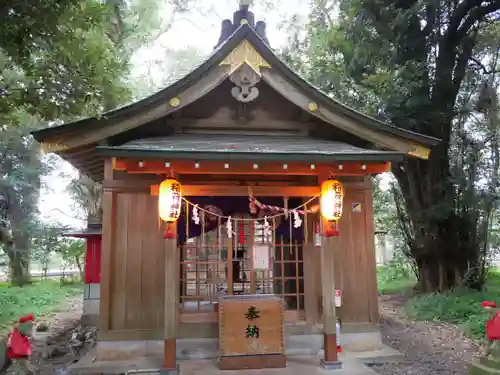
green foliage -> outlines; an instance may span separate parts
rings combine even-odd
[[[40,121],[48,121],[70,119],[100,112],[102,108],[102,103],[109,98],[127,98],[127,90],[120,82],[128,66],[120,57],[113,42],[108,38],[110,9],[107,5],[96,0],[81,1],[67,2],[64,6],[52,1],[42,1],[47,15],[58,14],[47,19],[40,17],[34,4],[30,6],[33,18],[20,18],[9,24],[10,33],[3,36],[7,38],[15,34],[23,39],[0,39],[0,46],[5,46],[0,51],[0,87],[8,93],[0,98],[1,115],[10,115],[7,109],[22,108],[29,113],[38,117]],[[23,34],[28,28],[34,34],[35,40]],[[7,48],[14,43],[13,48]]]
[[[384,294],[404,293],[412,290],[417,282],[414,271],[411,264],[403,254],[399,252],[396,252],[394,258],[387,265],[383,266],[377,267],[377,280],[379,293]]]
[[[78,268],[80,275],[80,279],[84,278],[83,277],[84,269],[84,259],[86,250],[85,246],[85,242],[83,239],[61,238],[57,246],[55,252],[61,255],[63,261],[63,265],[67,268],[76,266]],[[62,277],[60,281],[65,281],[66,277]]]
[[[417,296],[409,301],[407,307],[407,312],[410,318],[419,320],[438,321],[448,322],[459,325],[464,331],[468,335],[475,339],[482,340],[485,334],[485,321],[491,314],[485,312],[480,303],[485,300],[490,300],[500,303],[500,272],[492,271],[488,276],[487,282],[485,288],[481,291],[474,291],[466,289],[457,289],[446,293]]]
[[[409,3],[386,0],[320,0],[312,6],[306,38],[291,38],[290,47],[283,52],[288,62],[329,95],[361,112],[405,129],[442,139],[441,145],[432,149],[429,162],[409,159],[393,164],[393,172],[399,184],[393,190],[399,226],[403,231],[403,241],[419,268],[419,282],[423,290],[435,291],[439,288],[451,288],[462,283],[470,268],[480,270],[469,284],[480,288],[488,244],[488,230],[497,199],[498,179],[498,108],[494,94],[485,99],[488,109],[478,117],[478,106],[474,105],[480,82],[487,81],[494,93],[498,78],[488,72],[498,71],[499,55],[498,1],[477,2],[465,0],[457,7],[446,1],[427,0]]]
[[[114,7],[100,0],[66,1],[41,0],[14,2],[0,6],[0,19],[2,23],[0,34],[0,199],[0,243],[9,260],[12,282],[20,285],[28,281],[29,252],[38,214],[37,206],[42,176],[57,165],[52,157],[42,161],[39,147],[29,135],[30,131],[41,127],[100,113],[112,103],[113,106],[128,100],[130,94],[123,78],[128,70],[128,61],[119,54],[119,46],[110,38]]]
[[[13,323],[21,316],[31,313],[34,313],[36,317],[42,316],[55,311],[63,305],[69,298],[82,294],[82,284],[80,283],[62,286],[56,281],[52,280],[45,280],[47,281],[38,282],[22,287],[12,287],[5,283],[0,284],[0,334],[6,333],[11,328]]]

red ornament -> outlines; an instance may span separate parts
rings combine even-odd
[[[167,230],[164,233],[164,239],[173,239],[175,238],[175,234]]]
[[[329,229],[325,231],[324,236],[327,237],[338,237],[340,234],[339,230],[335,229]]]
[[[174,230],[173,232],[171,225],[168,223],[166,223],[165,227],[164,236],[163,234],[164,239],[172,239],[176,238],[176,234]]]

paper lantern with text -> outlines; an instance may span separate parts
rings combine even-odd
[[[159,215],[162,220],[168,223],[174,222],[179,218],[181,210],[182,196],[182,186],[180,182],[174,179],[165,179],[159,186],[159,196],[158,200],[159,204]]]
[[[343,206],[344,190],[342,183],[336,180],[326,180],[321,187],[321,196],[320,201],[321,209],[321,213],[324,218],[329,221],[335,221],[339,220],[342,215]]]

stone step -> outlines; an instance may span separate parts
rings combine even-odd
[[[219,357],[219,346],[218,339],[177,339],[177,359],[181,360],[198,359],[211,359]],[[290,356],[316,355],[320,352],[323,346],[323,336],[315,334],[308,334],[306,335],[292,335],[286,337],[285,348],[285,355]]]
[[[487,367],[483,365],[478,362],[474,362],[470,364],[469,363],[468,371],[468,375],[500,375],[500,370],[492,368]]]

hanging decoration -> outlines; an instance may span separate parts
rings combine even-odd
[[[271,226],[266,216],[264,220],[264,224],[263,226],[264,228],[263,233],[265,242],[271,242],[272,238],[272,233]]]
[[[226,226],[227,234],[228,238],[232,238],[233,231],[232,230],[232,220],[231,216],[229,216],[227,221]]]
[[[302,219],[300,217],[299,212],[298,214],[297,210],[293,210],[294,224],[294,228],[298,228],[302,226]]]
[[[289,198],[288,197],[284,197],[284,216],[287,221],[288,219],[288,202]]]
[[[168,223],[173,223],[179,218],[181,210],[182,196],[182,186],[180,182],[174,179],[165,179],[159,186],[159,196],[158,200],[159,208],[159,215],[162,220]]]
[[[198,205],[194,205],[192,211],[192,219],[195,224],[198,225],[200,224],[200,219],[199,214]]]
[[[344,193],[344,188],[341,182],[334,180],[328,180],[322,183],[321,190],[321,200],[320,198],[321,212],[322,216],[327,220],[331,222],[339,220],[342,214]]]
[[[273,214],[275,217],[280,216],[285,216],[286,218],[286,213],[287,209],[282,207],[263,204],[254,197],[249,197],[250,201],[250,204],[254,204],[257,207],[264,212]],[[316,213],[320,209],[319,205],[315,205],[308,209],[300,209],[306,207],[310,203],[318,197],[313,197],[312,199],[300,206],[292,210],[297,211],[300,215],[304,215],[308,213]]]
[[[257,208],[255,203],[255,199],[253,193],[253,191],[251,187],[248,188],[249,198],[249,210],[252,215],[255,215],[257,212]]]

